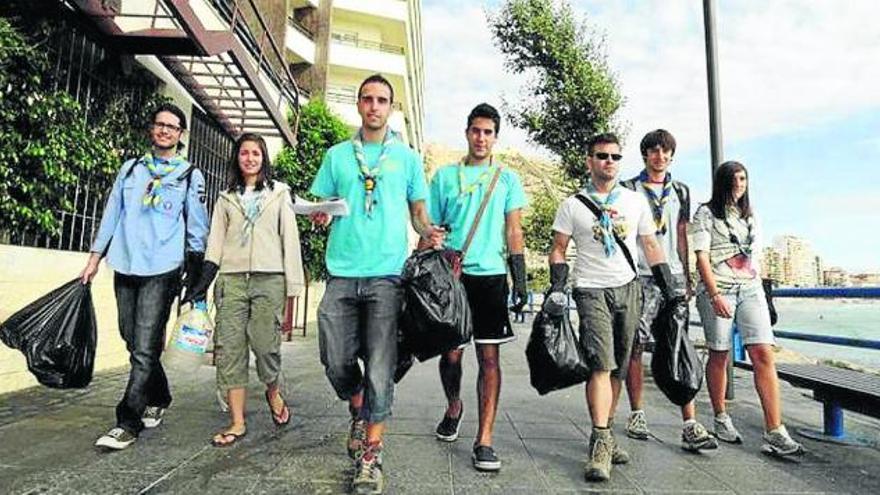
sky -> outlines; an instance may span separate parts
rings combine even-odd
[[[840,266],[850,271],[880,271],[880,196],[871,177],[880,150],[880,4],[874,0],[775,0],[760,3],[749,0],[716,0],[716,21],[724,159],[741,161],[750,171],[750,195],[768,243],[777,235],[788,234],[808,239],[826,266]],[[695,201],[707,201],[710,194],[710,150],[702,2],[697,0],[571,0],[576,15],[604,39],[609,66],[617,78],[626,103],[615,118],[627,130],[621,176],[630,177],[643,167],[637,143],[650,130],[663,127],[675,135],[678,145],[672,168],[673,176],[690,184]],[[501,52],[494,46],[485,13],[498,10],[501,0],[423,0],[422,16],[426,82],[426,141],[465,148],[463,132],[468,111],[483,100],[500,108],[502,97],[515,98],[528,81],[524,76],[505,72]],[[503,121],[498,146],[514,148],[531,155],[551,157],[547,151],[528,143],[526,134]]]

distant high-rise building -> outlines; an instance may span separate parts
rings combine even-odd
[[[783,268],[783,262],[781,253],[778,250],[771,246],[765,246],[762,252],[761,265],[761,273],[763,278],[768,278],[773,280],[779,284],[783,285],[787,285]]]
[[[813,252],[809,242],[804,239],[790,235],[785,235],[774,238],[774,246],[782,256],[783,284],[798,287],[807,287],[818,286],[820,279],[817,274],[817,258]]]

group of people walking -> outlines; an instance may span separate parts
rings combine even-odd
[[[372,75],[359,86],[357,107],[363,123],[353,137],[328,149],[309,191],[319,198],[344,198],[351,213],[341,217],[312,213],[313,224],[330,229],[325,258],[330,276],[318,312],[320,361],[337,396],[348,403],[351,418],[347,449],[356,466],[352,486],[357,493],[383,492],[383,436],[393,403],[399,315],[403,297],[402,267],[409,253],[408,226],[420,236],[418,248],[464,250],[461,278],[471,308],[477,361],[477,432],[472,446],[472,466],[481,471],[498,471],[503,463],[493,448],[493,430],[501,388],[500,345],[515,339],[507,307],[519,314],[528,298],[521,216],[528,203],[519,175],[492,155],[502,122],[498,111],[487,103],[475,106],[464,127],[469,151],[459,162],[440,167],[428,183],[420,157],[386,124],[394,101],[393,87],[382,75]],[[651,338],[650,327],[664,302],[695,294],[711,355],[707,365],[708,387],[714,412],[713,435],[697,420],[693,401],[682,407],[682,448],[693,451],[718,448],[718,441],[742,441],[725,408],[726,367],[732,321],[736,321],[755,368],[755,384],[765,413],[764,451],[786,456],[801,451],[782,423],[769,317],[757,269],[759,227],[749,202],[747,169],[736,161],[722,164],[715,173],[712,197],[692,215],[689,189],[669,174],[676,141],[666,130],[648,132],[640,146],[645,168],[638,176],[620,183],[621,144],[613,133],[596,135],[584,149],[590,178],[583,190],[561,202],[553,224],[549,296],[571,290],[579,318],[580,343],[591,373],[585,391],[592,427],[585,470],[587,480],[608,480],[612,464],[625,464],[630,458],[615,440],[611,423],[625,382],[632,411],[624,429],[629,437],[646,440],[650,435],[642,401],[642,353]],[[286,297],[297,296],[304,287],[300,247],[289,186],[274,180],[265,140],[253,133],[239,137],[230,160],[228,185],[216,201],[209,227],[204,176],[179,155],[187,118],[179,108],[166,103],[152,113],[150,153],[122,165],[111,192],[81,281],[90,283],[103,256],[113,269],[120,331],[130,354],[129,383],[116,409],[117,423],[95,445],[118,450],[133,445],[142,429],[160,426],[172,397],[159,359],[165,342],[164,332],[183,274],[187,292],[181,303],[203,301],[213,282],[216,308],[215,353],[217,384],[229,404],[230,422],[210,440],[217,448],[233,445],[247,433],[245,406],[249,355],[252,351],[272,421],[280,427],[290,421],[280,354],[280,334]],[[464,347],[442,353],[438,369],[447,404],[435,432],[439,441],[456,442],[466,408],[460,396]],[[694,289],[688,276],[690,251],[694,250],[701,282]],[[566,254],[572,239],[576,252],[570,277]]]

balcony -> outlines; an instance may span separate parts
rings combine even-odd
[[[358,69],[370,72],[376,72],[406,76],[406,63],[404,47],[377,41],[360,39],[355,34],[334,32],[331,36],[330,64]]]
[[[402,22],[406,22],[408,15],[408,5],[406,1],[396,0],[373,0],[369,2],[364,2],[361,0],[334,0],[333,5],[333,9],[339,9],[366,15],[384,18]]]
[[[314,35],[295,19],[289,17],[288,22],[288,29],[286,30],[285,43],[286,48],[296,56],[298,60],[312,64],[315,62],[315,48]]]
[[[356,128],[360,126],[361,120],[357,110],[357,86],[335,85],[330,84],[327,88],[325,95],[325,100],[328,105],[336,114],[340,116],[345,123],[351,127]],[[407,141],[404,112],[402,102],[397,101],[392,104],[393,110],[388,122],[391,128],[403,134],[405,142]]]

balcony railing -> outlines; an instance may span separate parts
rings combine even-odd
[[[340,33],[331,33],[331,38],[334,43],[336,43],[350,46],[399,55],[403,55],[405,52],[403,47],[386,43],[360,39],[356,36],[350,34]]]
[[[288,24],[293,28],[314,42],[314,34],[310,31],[297,20],[292,16],[288,18]]]

